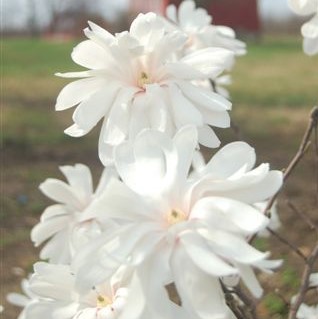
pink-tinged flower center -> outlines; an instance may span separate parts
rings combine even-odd
[[[97,298],[97,307],[100,308],[106,307],[111,304],[112,304],[112,300],[108,297],[104,295],[98,295]]]
[[[142,71],[139,78],[138,79],[137,83],[140,88],[144,89],[146,84],[150,84],[151,82],[151,81],[146,72]]]
[[[167,216],[167,220],[169,224],[170,225],[174,225],[183,221],[187,220],[187,215],[182,211],[178,209],[172,209]]]

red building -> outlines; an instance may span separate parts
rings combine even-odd
[[[206,8],[213,19],[213,24],[220,25],[225,25],[233,28],[233,29],[245,32],[249,32],[258,33],[260,30],[260,22],[257,4],[257,0],[198,0],[196,2],[198,6]],[[154,11],[163,14],[167,5],[171,3],[178,6],[182,0],[131,0],[131,10],[135,12],[145,12]]]

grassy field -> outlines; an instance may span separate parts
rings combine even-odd
[[[98,127],[86,137],[76,139],[65,136],[62,131],[71,124],[71,111],[59,113],[54,111],[55,97],[67,81],[54,77],[54,73],[80,69],[70,60],[70,53],[75,43],[57,43],[34,39],[4,39],[2,47],[2,144],[5,152],[2,172],[1,239],[1,252],[2,256],[1,275],[2,286],[0,303],[6,307],[6,319],[15,319],[19,310],[5,303],[5,294],[10,291],[18,291],[22,273],[13,267],[21,267],[26,274],[32,270],[32,264],[37,258],[37,252],[29,241],[29,231],[37,221],[43,210],[50,202],[41,195],[37,187],[46,177],[62,177],[58,170],[58,165],[72,164],[80,162],[90,165],[96,178],[102,169],[97,157],[97,145]],[[239,127],[243,138],[256,148],[259,160],[272,163],[273,168],[284,168],[295,152],[305,128],[310,110],[317,103],[318,93],[318,59],[305,56],[301,51],[301,39],[276,37],[263,39],[258,43],[249,43],[247,55],[238,59],[233,74],[233,83],[230,89],[233,102],[232,118]],[[306,225],[298,221],[285,204],[286,197],[292,200],[295,205],[309,214],[318,222],[315,181],[313,176],[314,164],[314,152],[310,151],[287,184],[279,204],[280,215],[284,225],[281,232],[299,245],[304,252],[308,252],[315,238]],[[277,274],[270,276],[261,274],[261,278],[267,288],[264,301],[257,307],[262,318],[285,318],[286,306],[274,291],[275,286],[289,297],[293,294],[299,283],[299,275],[302,268],[301,261],[286,248],[274,239],[269,240],[259,239],[255,242],[260,248],[273,251],[273,257],[284,258],[288,263]],[[237,139],[232,129],[217,132],[226,142]]]

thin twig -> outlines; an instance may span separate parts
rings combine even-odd
[[[296,315],[298,311],[300,306],[303,302],[305,295],[308,290],[309,284],[309,278],[312,272],[313,272],[314,264],[318,257],[318,242],[315,247],[309,257],[308,257],[302,277],[300,288],[295,300],[291,306],[288,317],[288,319],[296,319]]]
[[[287,204],[293,212],[297,214],[307,223],[311,230],[314,230],[318,231],[318,225],[317,225],[302,211],[298,209],[297,208],[291,201],[287,200]]]
[[[274,236],[283,243],[289,247],[298,255],[307,262],[307,257],[301,252],[299,248],[298,248],[294,245],[288,240],[286,239],[282,236],[270,228],[268,226],[266,229]]]
[[[297,152],[287,167],[284,173],[284,176],[283,181],[285,182],[288,178],[299,162],[301,160],[308,149],[310,145],[310,138],[313,131],[317,126],[318,120],[318,108],[317,106],[312,109],[312,110],[310,114],[310,117],[307,128],[303,137],[301,143]],[[268,216],[271,208],[280,192],[279,190],[268,202],[264,212],[265,215]]]
[[[244,292],[240,286],[236,286],[234,289],[235,294],[239,297],[242,302],[246,305],[253,319],[257,319],[258,317],[256,311],[256,306],[255,301],[251,298]]]

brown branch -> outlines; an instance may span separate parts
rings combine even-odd
[[[307,128],[303,137],[301,143],[297,152],[287,167],[284,173],[283,182],[285,182],[288,178],[297,165],[303,157],[308,149],[310,145],[310,138],[313,131],[317,126],[318,120],[318,108],[317,106],[312,109],[312,110],[310,114],[310,118],[308,123]],[[271,207],[272,207],[277,197],[280,193],[280,191],[278,191],[268,202],[266,207],[264,211],[264,213],[267,217],[269,215]]]
[[[246,305],[250,314],[253,319],[257,319],[258,317],[256,311],[256,306],[255,301],[244,292],[240,286],[236,286],[234,289],[235,294],[239,297],[242,302]]]
[[[298,311],[300,306],[303,302],[305,295],[308,290],[309,284],[309,278],[313,270],[316,259],[317,261],[318,255],[318,242],[312,252],[307,259],[306,265],[303,273],[300,287],[299,292],[296,297],[296,299],[293,304],[292,304],[289,312],[288,319],[296,319],[296,315]]]
[[[270,228],[268,226],[266,229],[274,236],[283,243],[289,247],[299,256],[307,262],[307,257],[301,252],[299,248],[298,248],[288,240]]]

